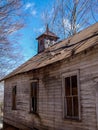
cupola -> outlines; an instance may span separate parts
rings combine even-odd
[[[42,52],[43,51],[50,46],[54,45],[59,38],[59,37],[56,36],[53,32],[49,31],[48,24],[46,27],[46,30],[43,34],[36,38],[38,41],[38,53]]]

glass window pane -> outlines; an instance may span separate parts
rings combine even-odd
[[[16,86],[14,86],[12,90],[12,109],[15,110],[16,108]]]
[[[31,110],[34,112],[38,111],[37,110],[37,82],[32,82],[31,85]]]
[[[33,109],[34,112],[34,97],[32,97],[32,104],[31,105],[33,106],[31,106]]]
[[[73,109],[74,115],[72,116],[78,117],[79,116],[78,112],[79,114],[78,107],[78,97],[73,97]]]
[[[70,95],[70,77],[66,77],[68,78],[65,78],[65,95],[68,96]]]
[[[32,84],[31,82],[31,96],[37,96],[37,82],[33,82]]]
[[[37,97],[37,82],[34,87],[34,97]]]
[[[72,88],[72,95],[77,95],[78,94],[77,91],[78,93],[77,88],[77,76],[75,75],[76,76],[71,76],[71,80]]]
[[[35,96],[34,95],[33,84],[31,84],[31,97]]]
[[[72,97],[66,97],[66,101],[67,111],[67,116],[72,116]]]

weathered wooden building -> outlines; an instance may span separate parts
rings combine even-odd
[[[12,126],[17,129],[24,130],[34,130],[32,129],[39,130],[98,130],[98,22],[90,27],[80,32],[75,35],[57,43],[55,43],[58,38],[54,33],[50,32],[47,27],[46,32],[37,38],[38,42],[38,54],[22,65],[3,79],[5,83],[4,92],[4,127],[6,128]]]

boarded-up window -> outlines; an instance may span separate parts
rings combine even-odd
[[[65,115],[64,116],[66,117],[64,118],[79,119],[79,99],[78,90],[78,86],[77,75],[73,75],[71,76],[65,77],[64,80],[65,93],[64,100],[64,109],[65,113],[64,111]]]
[[[32,82],[31,85],[31,111],[33,112],[37,112],[37,97],[38,83],[36,82]]]
[[[16,86],[13,86],[12,89],[12,110],[16,110],[16,95],[17,93]]]

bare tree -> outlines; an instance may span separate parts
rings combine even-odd
[[[4,76],[5,73],[7,73],[9,68],[11,68],[16,67],[11,65],[16,65],[16,64],[20,59],[21,55],[20,53],[21,51],[19,49],[19,45],[17,44],[17,40],[15,40],[12,36],[13,33],[23,27],[23,21],[21,19],[21,13],[20,11],[23,3],[21,2],[23,1],[17,0],[0,0],[0,77]]]
[[[62,37],[63,38],[65,38],[71,35],[73,35],[75,34],[86,27],[98,21],[98,0],[93,0],[95,1],[89,0],[55,0],[55,2],[54,3],[51,11],[48,10],[44,11],[44,15],[43,16],[45,22],[45,19],[47,23],[49,23],[49,24],[53,31],[53,28],[55,32],[59,34],[58,35]],[[49,19],[47,21],[46,18]],[[48,16],[48,18],[47,17],[45,16]],[[52,11],[52,15],[51,13]]]

